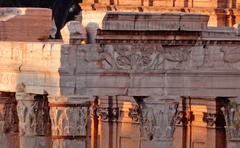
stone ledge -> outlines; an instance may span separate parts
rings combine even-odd
[[[103,25],[102,29],[105,30],[111,30],[122,31],[126,30],[137,31],[177,31],[181,30],[182,31],[202,31],[207,29],[207,25],[209,17],[210,16],[200,14],[190,13],[163,13],[131,12],[107,12],[103,20]]]

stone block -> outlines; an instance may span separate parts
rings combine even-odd
[[[103,25],[102,29],[105,30],[117,30],[122,31],[120,30],[139,31],[175,31],[179,30],[188,31],[201,31],[206,29],[207,28],[208,18],[210,18],[206,15],[197,14],[189,13],[159,13],[127,12],[107,12],[103,20]]]
[[[190,13],[181,13],[180,26],[180,30],[187,31],[202,31],[207,29],[208,19],[209,21],[209,16],[205,15]]]
[[[51,9],[39,8],[0,8],[0,15],[1,13],[0,22],[0,40],[9,41],[39,41],[47,40],[49,36],[52,25]]]
[[[86,43],[87,37],[85,28],[79,23],[81,22],[75,21],[71,21],[67,23],[64,27],[63,29],[62,27],[61,33],[63,40],[65,44],[82,44]]]

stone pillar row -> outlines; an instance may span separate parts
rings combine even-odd
[[[90,119],[89,115],[90,103],[86,101],[85,102],[86,98],[73,97],[47,97],[46,95],[42,95],[28,94],[24,92],[16,92],[17,108],[17,112],[19,120],[19,126],[20,148],[74,148],[76,147],[81,148],[85,148],[89,147],[90,139],[88,124]]]
[[[92,103],[90,102],[88,97],[81,97],[77,96],[69,97],[53,97],[45,95],[28,94],[23,91],[15,93],[1,93],[0,111],[0,140],[4,142],[5,148],[10,147],[31,148],[35,147],[40,148],[69,148],[73,147],[87,148],[91,147],[90,142],[91,137],[90,133],[90,108]],[[140,147],[145,148],[153,148],[158,147],[173,148],[173,134],[175,129],[175,125],[186,126],[187,122],[187,115],[185,113],[185,107],[180,105],[175,99],[152,97],[135,97],[136,103],[129,108],[127,117],[133,122],[130,122],[124,118],[125,121],[121,121],[120,115],[122,112],[119,107],[114,105],[113,101],[108,101],[114,99],[108,99],[106,106],[99,106],[95,104],[97,109],[96,113],[100,118],[102,126],[100,130],[104,130],[104,125],[116,127],[111,122],[119,123],[124,122],[139,125],[140,133]],[[233,98],[221,108],[225,118],[228,148],[237,148],[240,143],[240,104],[239,99]],[[208,112],[209,113],[204,113],[203,118],[209,128],[215,127],[216,115]],[[122,101],[124,107],[128,106],[126,102]],[[17,136],[19,132],[19,141]],[[112,130],[108,129],[109,133]],[[11,136],[10,142],[8,142]]]

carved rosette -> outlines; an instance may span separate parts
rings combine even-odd
[[[203,121],[206,122],[208,127],[215,127],[215,124],[217,116],[215,113],[211,113],[203,112]]]
[[[119,117],[119,108],[117,107],[99,107],[97,110],[98,116],[100,116],[101,121],[117,121]]]
[[[229,103],[229,104],[222,108],[223,113],[224,113],[226,124],[226,130],[227,138],[230,140],[240,139],[240,104],[236,102],[233,101]]]
[[[142,107],[142,112],[141,129],[142,127],[141,133],[143,138],[150,140],[155,140],[168,139],[173,137],[173,135],[175,128],[177,112],[178,105],[177,103],[169,102],[161,102],[161,99],[160,101],[158,101],[162,103],[147,104],[144,104]]]
[[[49,110],[47,97],[42,95],[37,95],[21,93],[17,93],[16,97],[18,102],[17,104],[17,108],[19,120],[19,125],[20,135],[31,136],[43,136],[50,135],[51,133],[51,126],[49,114]]]

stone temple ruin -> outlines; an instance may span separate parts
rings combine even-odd
[[[50,10],[41,8],[0,8],[0,97],[0,147],[5,148],[238,148],[240,144],[240,35],[238,20],[238,1],[223,1],[207,0],[203,2],[199,1],[136,0],[128,1],[86,0],[81,3],[82,12],[75,21],[69,21],[61,31],[63,39],[59,40],[48,39],[52,25]],[[211,6],[206,6],[207,1]]]

